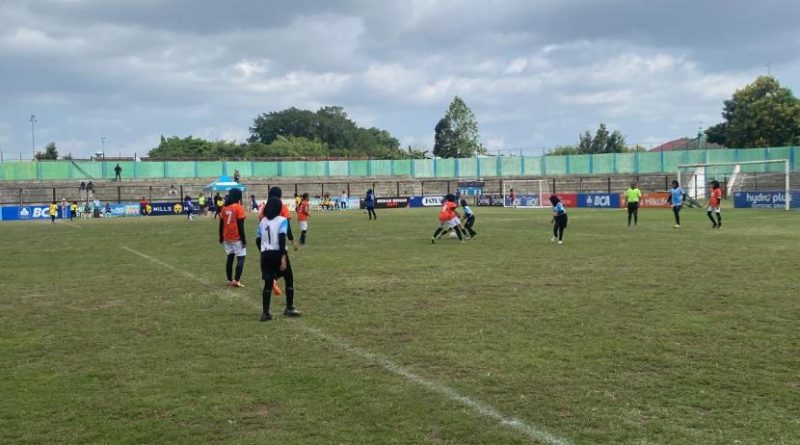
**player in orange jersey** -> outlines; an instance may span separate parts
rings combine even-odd
[[[229,285],[233,287],[245,287],[240,282],[246,255],[246,242],[244,226],[244,221],[246,217],[246,212],[244,208],[241,204],[242,198],[242,193],[240,189],[235,188],[230,190],[223,207],[220,212],[219,235],[219,241],[224,247],[227,255],[226,268],[226,273]],[[233,266],[234,256],[237,260],[235,277],[233,274]]]
[[[309,212],[309,193],[302,193],[301,200],[296,210],[298,216],[298,220],[301,232],[300,241],[300,245],[305,245],[306,241],[306,236],[308,228]]]
[[[712,224],[712,228],[721,228],[721,215],[720,208],[722,196],[722,191],[720,187],[720,183],[715,180],[711,182],[712,188],[707,209],[707,217],[711,220]],[[716,212],[716,222],[712,216],[712,212]]]
[[[447,194],[443,202],[441,210],[438,218],[439,220],[439,226],[434,233],[431,239],[432,244],[435,244],[436,239],[447,227],[455,231],[460,241],[463,242],[464,238],[461,229],[459,217],[460,216],[456,210],[457,206],[455,195],[451,194]]]

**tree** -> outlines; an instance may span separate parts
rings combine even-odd
[[[56,146],[54,142],[49,142],[45,147],[45,152],[38,152],[34,155],[36,160],[54,160],[58,159],[58,152]]]
[[[435,128],[435,141],[433,151],[433,156],[444,158],[450,158],[457,157],[458,151],[455,145],[455,138],[449,120],[445,118],[440,119]]]
[[[469,157],[486,153],[485,147],[480,143],[480,139],[477,121],[472,111],[460,97],[456,96],[452,101],[444,117],[436,125],[436,144],[434,148],[434,155],[442,157]]]
[[[608,138],[604,150],[605,153],[617,153],[626,152],[630,150],[625,144],[625,137],[619,130],[615,130]]]
[[[578,148],[576,146],[568,145],[558,146],[554,148],[547,153],[548,156],[553,156],[574,155],[579,154]]]
[[[604,153],[606,149],[609,134],[605,124],[604,123],[600,123],[599,127],[595,134],[590,147],[590,153]]]
[[[342,107],[334,106],[325,106],[314,112],[292,108],[258,116],[250,129],[251,135],[248,140],[252,144],[258,143],[270,145],[280,137],[289,138],[300,138],[310,141],[319,141],[328,149],[325,155],[340,156],[357,156],[385,158],[401,158],[406,156],[405,151],[400,149],[400,142],[386,131],[378,128],[362,128],[349,118]]]
[[[589,130],[585,130],[579,137],[579,143],[577,148],[579,154],[587,154],[591,153],[592,145],[592,138],[591,134]]]
[[[731,99],[725,101],[722,114],[725,122],[713,126],[706,130],[709,142],[721,143],[728,147],[762,147],[795,145],[800,143],[800,100],[794,96],[791,90],[780,86],[779,82],[772,76],[760,76],[752,83],[734,93]]]
[[[725,146],[727,141],[727,123],[723,122],[712,126],[705,130],[705,133],[707,142],[719,144]]]

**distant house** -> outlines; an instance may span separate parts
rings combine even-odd
[[[677,139],[662,144],[649,151],[654,152],[688,150],[707,149],[720,149],[725,147],[719,144],[707,142],[704,138],[697,137],[692,139],[685,137]]]

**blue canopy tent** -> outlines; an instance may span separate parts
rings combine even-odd
[[[245,185],[233,181],[233,179],[226,175],[222,175],[215,181],[209,184],[205,188],[205,190],[215,192],[226,192],[234,188],[238,188],[243,192],[245,192],[247,188]]]

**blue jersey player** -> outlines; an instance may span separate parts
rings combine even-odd
[[[677,180],[672,180],[672,188],[669,192],[668,201],[671,204],[674,216],[675,222],[674,228],[681,228],[680,213],[682,208],[682,204],[686,197],[685,191],[681,188]]]

